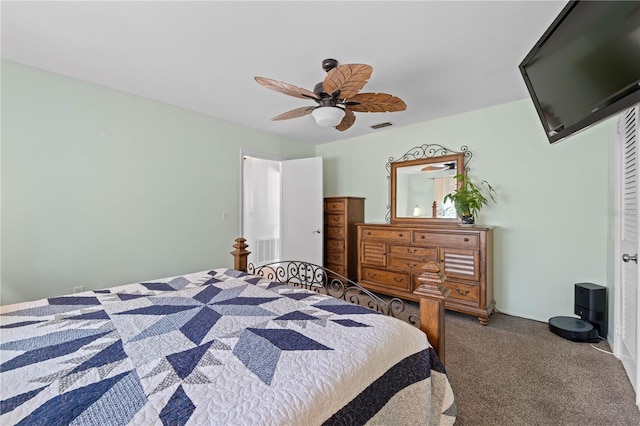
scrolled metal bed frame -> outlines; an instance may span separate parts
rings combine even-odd
[[[386,301],[377,295],[345,277],[320,265],[302,261],[279,261],[257,266],[249,264],[247,268],[247,273],[265,278],[269,280],[322,293],[330,296],[363,306],[386,315],[397,317],[406,310],[406,302],[398,298],[392,298]],[[406,317],[406,321],[418,327],[420,320],[419,315],[411,313]]]
[[[233,246],[235,250],[230,253],[234,256],[234,269],[264,278],[272,281],[295,286],[318,292],[372,309],[388,316],[397,317],[406,310],[406,302],[398,298],[392,298],[386,301],[374,293],[343,276],[322,266],[303,261],[280,261],[258,266],[246,263],[249,253],[245,238],[239,237]],[[442,274],[440,265],[434,262],[430,262],[419,279],[422,285],[413,292],[420,298],[419,315],[413,314],[406,315],[406,321],[418,327],[424,332],[443,364],[445,356],[444,349],[444,302],[450,291],[441,284],[447,278]]]

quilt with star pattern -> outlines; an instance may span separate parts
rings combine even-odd
[[[457,408],[446,373],[423,333],[411,325],[360,306],[313,292],[233,270],[217,269],[181,276],[5,306],[0,311],[0,425],[208,425],[453,424]]]

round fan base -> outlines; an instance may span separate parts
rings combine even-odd
[[[326,59],[322,61],[322,67],[325,72],[329,72],[332,69],[338,66],[338,61],[334,59]]]

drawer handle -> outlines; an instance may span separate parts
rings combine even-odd
[[[369,272],[368,271],[367,275],[372,278],[376,278],[374,277],[378,274]]]
[[[468,238],[464,238],[464,242],[468,242],[470,240]]]
[[[371,235],[371,232],[369,231],[368,230],[367,235]]]
[[[465,296],[468,295],[469,291],[468,289],[464,291],[464,292],[459,289],[461,288],[456,288],[456,292],[461,295]]]
[[[421,239],[425,239],[425,236],[423,235],[420,236]]]
[[[403,237],[403,234],[401,233],[397,234],[400,236],[398,237]]]
[[[407,248],[407,252],[410,253],[416,253],[417,251],[417,249],[415,248],[413,249]]]
[[[395,282],[400,282],[404,281],[404,278],[400,277],[395,277],[393,278]]]
[[[417,267],[417,263],[415,263],[411,264],[410,262],[406,262],[407,267],[417,268],[415,267]]]

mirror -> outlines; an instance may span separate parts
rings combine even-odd
[[[471,154],[464,146],[461,152],[452,152],[438,145],[439,149],[433,148],[433,144],[415,148],[396,161],[390,160],[388,164],[391,183],[391,190],[390,217],[392,223],[418,223],[441,222],[454,222],[458,220],[455,209],[452,202],[444,203],[444,197],[456,190],[458,183],[454,175],[465,173],[465,157],[471,158]],[[424,155],[418,155],[421,151]]]

